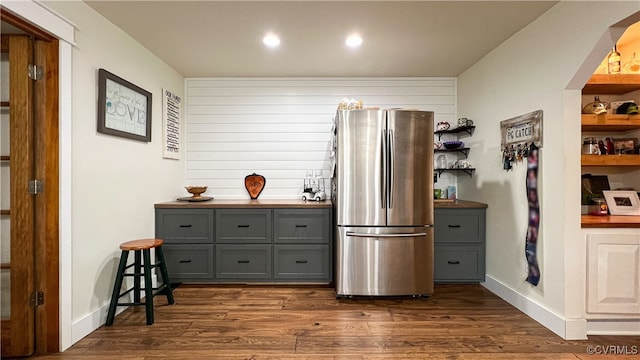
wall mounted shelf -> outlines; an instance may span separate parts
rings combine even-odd
[[[434,152],[457,152],[462,153],[467,159],[468,155],[470,148],[464,148],[448,149],[444,149],[440,148],[442,149],[434,149]]]
[[[446,134],[450,134],[467,133],[471,137],[475,129],[475,126],[463,126],[447,130],[440,130],[433,132],[438,136],[438,140],[440,140],[442,135]]]
[[[443,172],[463,172],[472,177],[472,176],[476,169],[474,168],[455,168],[439,169],[437,168],[433,170],[438,173],[439,178]]]

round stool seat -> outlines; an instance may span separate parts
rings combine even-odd
[[[122,243],[119,248],[122,250],[129,251],[144,250],[153,248],[163,245],[163,239],[140,239],[138,240],[134,240]]]

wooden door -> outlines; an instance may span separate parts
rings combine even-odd
[[[59,162],[58,139],[58,41],[50,38],[43,40],[31,35],[2,35],[2,116],[0,132],[1,178],[0,182],[1,238],[2,246],[0,251],[2,299],[1,303],[2,343],[1,356],[22,356],[34,353],[42,354],[59,351],[59,311],[58,166]]]
[[[2,36],[3,66],[9,70],[2,72],[3,92],[2,107],[2,248],[2,291],[3,295],[2,308],[2,356],[25,356],[33,353],[35,340],[35,302],[37,298],[35,290],[35,198],[29,191],[29,183],[34,177],[34,87],[28,71],[33,61],[33,44],[30,37],[24,35]]]

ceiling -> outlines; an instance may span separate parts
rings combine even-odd
[[[398,76],[457,76],[507,39],[557,3],[553,1],[243,1],[92,1],[86,3],[130,35],[185,77],[222,77],[245,76],[269,77],[294,76]],[[280,47],[275,49],[266,48],[260,41],[269,31],[279,35],[282,41]],[[343,44],[346,36],[355,31],[365,39],[360,49],[352,49]]]

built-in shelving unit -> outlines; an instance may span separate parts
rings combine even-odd
[[[616,137],[625,137],[626,133],[635,131],[640,129],[640,115],[606,114],[581,114],[581,132],[600,133],[607,136],[614,133]],[[582,91],[582,95],[616,95],[620,97],[630,92],[640,90],[640,74],[594,74]],[[581,166],[586,167],[614,167],[627,169],[640,168],[640,154],[612,154],[610,155],[581,155]],[[640,216],[603,216],[581,215],[581,227],[586,228],[635,228],[640,227]]]

